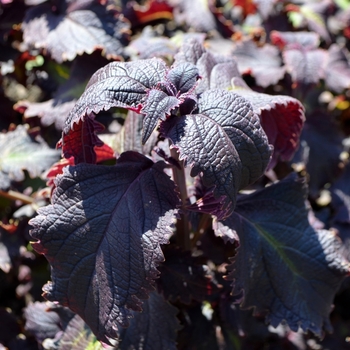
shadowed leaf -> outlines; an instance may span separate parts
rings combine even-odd
[[[165,349],[172,350],[177,350],[176,341],[177,331],[179,328],[179,322],[176,317],[178,310],[165,300],[162,296],[155,292],[151,292],[148,300],[145,300],[142,305],[142,312],[139,313],[133,312],[133,317],[130,322],[130,326],[126,329],[120,328],[120,343],[118,349],[123,350],[135,349],[150,350],[161,350]]]
[[[155,164],[145,157],[137,153],[129,151],[119,156],[116,166],[100,166],[85,164],[65,168],[62,176],[57,177],[55,190],[52,197],[52,205],[39,209],[39,215],[31,221],[33,238],[38,241],[32,244],[38,252],[44,254],[51,265],[53,281],[44,286],[45,296],[49,301],[58,301],[82,317],[99,340],[109,344],[109,338],[118,338],[117,325],[128,327],[131,310],[140,311],[142,306],[140,299],[145,299],[153,288],[153,280],[159,275],[156,267],[164,258],[159,244],[167,243],[179,203],[174,184],[163,171],[165,165],[161,161]]]
[[[161,276],[157,283],[159,289],[167,300],[174,302],[178,300],[183,303],[188,304],[193,300],[202,301],[208,296],[218,289],[212,282],[207,270],[208,268],[202,264],[198,258],[192,257],[190,252],[171,248],[164,247],[165,261],[160,265],[159,269]]]
[[[231,269],[230,278],[234,279],[234,293],[244,293],[243,307],[255,307],[256,314],[268,310],[267,320],[275,327],[281,322],[285,320],[293,331],[297,331],[300,326],[304,331],[309,330],[321,336],[323,330],[331,331],[329,317],[334,297],[343,279],[349,272],[349,264],[339,253],[341,242],[329,231],[316,231],[309,225],[307,209],[305,205],[306,189],[304,183],[293,175],[271,186],[244,197],[238,201],[235,213],[221,224],[238,233],[240,240],[240,246]]]

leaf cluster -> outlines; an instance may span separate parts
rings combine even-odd
[[[350,219],[349,150],[350,82],[349,37],[350,7],[344,2],[310,2],[217,0],[199,1],[169,0],[126,1],[62,0],[0,0],[0,104],[2,108],[0,150],[0,348],[43,349],[279,349],[348,348],[343,332],[350,318],[345,309],[349,299]]]

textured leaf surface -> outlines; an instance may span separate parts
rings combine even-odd
[[[268,138],[269,143],[274,146],[272,158],[269,167],[274,167],[279,160],[283,161],[287,161],[291,159],[299,145],[299,139],[305,120],[304,109],[301,103],[297,100],[289,96],[273,95],[269,95],[255,92],[249,89],[238,89],[234,92],[247,99],[252,104],[254,112],[259,115],[261,124]]]
[[[300,327],[304,330],[310,330],[317,334],[321,334],[323,329],[331,330],[329,317],[332,307],[333,298],[343,279],[349,272],[349,263],[339,254],[340,242],[330,231],[316,231],[309,225],[305,203],[305,185],[293,175],[280,182],[243,198],[237,203],[236,211],[222,224],[238,233],[240,240],[240,246],[230,276],[234,281],[234,293],[244,292],[243,307],[255,307],[257,312],[268,311],[267,319],[275,328],[282,320],[286,320],[291,329],[295,331]]]
[[[78,55],[85,53],[91,54],[97,48],[103,49],[108,57],[120,55],[127,40],[128,24],[117,16],[116,10],[108,10],[107,7],[96,1],[88,0],[76,0],[69,2],[61,1],[56,1],[56,6],[53,6],[48,2],[38,5],[28,10],[22,26],[23,30],[23,38],[25,48],[33,47],[46,49],[56,61],[61,62],[65,60],[72,60]]]
[[[167,70],[164,62],[159,59],[153,59],[134,62],[113,62],[98,70],[91,78],[84,92],[67,118],[63,138],[63,151],[66,157],[74,156],[76,159],[76,163],[89,160],[82,158],[83,148],[87,148],[91,151],[97,142],[95,138],[91,139],[90,134],[94,134],[91,130],[85,135],[83,129],[86,128],[84,120],[88,122],[90,113],[95,113],[115,107],[122,107],[137,110],[141,110],[141,104],[146,97],[147,91],[154,87],[164,79]],[[77,143],[69,143],[71,129],[77,134]],[[78,139],[84,139],[84,142],[79,141]]]
[[[201,93],[209,89],[214,89],[218,88],[225,89],[229,88],[232,77],[240,76],[236,62],[233,58],[227,56],[215,54],[205,49],[203,45],[196,38],[191,38],[184,43],[179,52],[175,57],[175,66],[187,62],[191,63],[198,68],[201,79],[198,83],[196,90],[197,93]]]
[[[203,301],[207,296],[212,294],[217,289],[215,285],[212,283],[211,278],[208,274],[208,269],[206,265],[201,264],[199,259],[192,256],[188,251],[184,252],[179,249],[169,248],[165,247],[164,251],[165,257],[165,261],[160,265],[159,270],[161,274],[159,280],[157,280],[157,285],[167,300],[174,302],[179,301],[186,304],[190,304],[193,299],[197,301]]]
[[[222,195],[227,197],[226,208],[232,204],[232,210],[235,205],[238,190],[257,180],[263,173],[270,159],[270,148],[265,134],[260,125],[258,116],[254,114],[250,104],[244,99],[230,92],[222,90],[210,90],[202,94],[198,102],[198,114],[194,114],[171,118],[162,123],[160,132],[166,137],[170,138],[174,146],[179,149],[180,158],[185,160],[191,167],[191,177],[203,172],[203,184],[208,187],[216,186],[214,194],[218,197]]]
[[[144,301],[142,308],[142,312],[138,313],[133,312],[133,317],[130,322],[130,326],[126,329],[120,329],[120,343],[118,349],[123,350],[135,349],[150,350],[161,350],[165,349],[172,350],[177,350],[176,341],[177,331],[179,328],[179,322],[176,317],[178,310],[166,301],[162,296],[155,292],[152,292],[149,299]]]
[[[140,299],[145,299],[153,288],[153,281],[158,273],[156,266],[164,258],[159,245],[166,243],[171,232],[170,226],[173,222],[179,203],[174,184],[163,171],[164,163],[160,162],[155,164],[144,156],[131,151],[125,153],[119,158],[116,166],[100,166],[84,164],[65,168],[63,175],[58,177],[51,205],[39,210],[39,215],[30,222],[34,227],[31,235],[39,241],[33,244],[35,249],[46,256],[52,267],[52,282],[44,286],[46,298],[52,301],[58,301],[82,317],[100,341],[108,343],[108,338],[117,338],[117,324],[126,327],[132,309],[138,311],[142,308]]]
[[[144,99],[148,90],[164,79],[166,71],[166,65],[161,59],[151,59],[149,60],[142,60],[135,62],[113,62],[98,70],[91,78],[83,94],[70,114],[66,122],[65,133],[69,131],[73,123],[76,123],[86,115],[92,112],[97,113],[102,110],[106,110],[112,107],[121,107],[135,109],[140,109],[140,104]]]
[[[29,136],[25,127],[23,126],[18,126],[16,130],[5,133],[0,133],[0,147],[1,151],[0,158],[0,188],[5,189],[9,187],[11,181],[22,181],[24,178],[24,174],[23,170],[27,170],[31,177],[36,177],[41,175],[46,170],[56,161],[59,160],[60,152],[56,150],[50,149],[48,145],[42,140],[36,142]]]
[[[170,114],[171,110],[178,106],[179,106],[180,102],[177,97],[173,96],[168,96],[165,92],[154,89],[153,88],[148,95],[147,101],[141,111],[145,116],[143,125],[142,136],[142,143],[144,144],[148,139],[158,123],[159,119],[164,120],[166,119],[166,115]]]

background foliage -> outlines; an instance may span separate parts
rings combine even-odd
[[[295,319],[287,313],[279,314],[280,310],[262,276],[270,271],[277,285],[288,285],[288,270],[276,269],[276,250],[268,254],[272,270],[262,271],[264,242],[256,239],[256,213],[266,218],[266,225],[259,232],[264,232],[289,220],[296,231],[318,230],[317,240],[288,242],[290,232],[276,238],[296,249],[304,248],[306,256],[319,256],[325,252],[341,265],[340,251],[344,259],[350,259],[350,169],[349,161],[350,136],[350,4],[345,0],[296,1],[260,0],[202,1],[168,0],[128,1],[0,0],[0,112],[0,349],[99,349],[101,345],[84,321],[66,308],[43,302],[42,287],[51,277],[47,260],[32,248],[29,220],[36,216],[36,210],[49,204],[54,187],[65,185],[53,181],[65,165],[74,164],[76,139],[73,133],[65,142],[73,142],[61,161],[61,150],[56,150],[67,117],[95,71],[110,62],[129,61],[159,57],[169,64],[185,61],[194,41],[204,46],[203,57],[209,57],[209,52],[235,59],[238,69],[232,84],[233,90],[250,101],[275,149],[270,166],[264,176],[239,197],[234,215],[224,222],[214,222],[214,232],[207,215],[190,217],[193,229],[192,251],[182,251],[176,241],[161,247],[166,260],[158,268],[161,274],[156,283],[157,289],[143,305],[143,313],[134,312],[128,328],[118,330],[122,343],[114,346],[121,349],[143,344],[140,348],[219,349],[348,349],[350,336],[350,285],[347,277],[338,288],[347,268],[339,272],[340,278],[325,274],[323,279],[335,287],[331,291],[322,289],[327,300],[320,300],[316,311],[301,305],[305,319]],[[158,150],[166,148],[153,132],[145,146],[141,141],[142,120],[136,112],[115,107],[99,113],[96,119],[101,124],[83,124],[97,131],[104,144],[96,139],[96,155],[86,152],[83,161],[96,157],[97,163],[113,164],[115,155],[131,149],[160,158],[166,157]],[[290,288],[303,294],[307,304],[317,303],[317,296],[308,283],[317,272],[318,264],[306,271],[301,260],[296,269],[303,272],[298,287]],[[233,70],[232,66],[215,58],[213,66],[223,64],[198,83],[197,89],[202,90],[220,83],[215,80]],[[284,302],[294,304],[293,296],[284,289],[276,292]],[[201,198],[204,184],[194,182],[192,198]],[[239,307],[241,289],[245,290],[245,307],[256,306],[255,311]],[[277,194],[284,197],[285,209],[273,204]],[[202,58],[193,63],[206,69],[208,62]],[[89,165],[79,165],[83,179]],[[238,244],[236,232],[238,226],[243,233]],[[335,306],[328,320],[329,305],[333,302]],[[248,224],[241,224],[239,217],[248,217]],[[283,179],[271,188],[264,186]],[[256,266],[247,266],[246,261],[256,262]],[[232,295],[232,278],[237,281]],[[281,317],[287,318],[287,324],[280,324]],[[298,176],[306,179],[304,183],[297,180]],[[292,214],[284,218],[283,211]],[[235,256],[235,265],[229,262]],[[338,290],[333,301],[334,290]]]

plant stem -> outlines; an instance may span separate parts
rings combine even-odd
[[[0,190],[0,196],[3,197],[8,198],[12,200],[19,200],[26,204],[32,204],[34,203],[34,199],[33,198],[23,194],[22,193],[10,190],[8,191],[4,191]]]
[[[171,156],[179,162],[181,166],[181,169],[176,168],[178,167],[173,166],[173,174],[174,180],[178,188],[180,193],[180,197],[182,204],[182,209],[180,213],[180,220],[177,220],[176,227],[177,232],[176,233],[177,240],[179,245],[185,250],[190,250],[191,246],[190,241],[190,235],[189,222],[187,214],[184,208],[187,202],[188,197],[187,190],[185,174],[184,169],[183,162],[179,161],[178,154],[175,149],[171,149]]]

